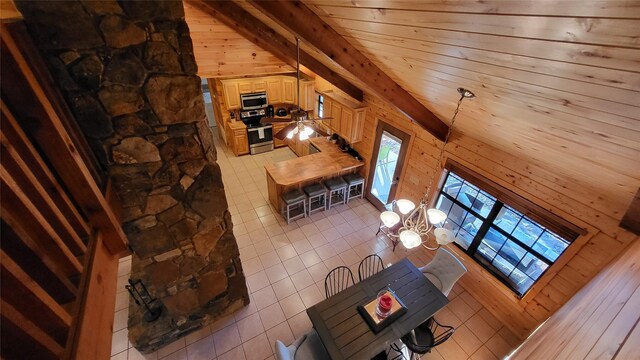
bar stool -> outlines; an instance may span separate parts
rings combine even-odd
[[[304,187],[304,191],[308,197],[308,210],[307,212],[310,217],[313,212],[325,210],[326,204],[326,192],[327,190],[324,185],[318,183],[317,183]]]
[[[337,177],[325,181],[324,184],[329,190],[327,205],[327,210],[336,205],[342,204],[346,204],[346,196],[347,184],[341,177]]]
[[[282,215],[286,219],[288,224],[293,220],[306,217],[307,216],[306,201],[306,195],[301,191],[297,189],[294,189],[282,195],[282,200],[284,204],[282,211]],[[298,213],[300,206],[302,206],[302,211]],[[292,216],[292,210],[295,211]]]
[[[347,182],[348,186],[346,200],[347,204],[352,198],[363,198],[364,191],[364,187],[365,179],[361,175],[357,174],[348,174],[343,176],[344,180]]]

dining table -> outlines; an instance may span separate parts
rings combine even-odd
[[[431,317],[448,304],[449,300],[434,284],[430,282],[414,264],[405,258],[375,274],[307,309],[307,314],[332,360],[351,359],[370,359],[389,348],[391,344]],[[407,309],[405,313],[393,321],[381,331],[374,333],[358,310],[358,306],[365,304],[376,298],[378,292],[387,288],[394,292]]]

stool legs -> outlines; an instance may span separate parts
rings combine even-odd
[[[292,204],[287,204],[283,202],[283,215],[289,225],[292,220],[298,220],[296,219],[301,218],[307,217],[307,203],[306,199]],[[302,206],[302,213],[295,216],[294,215],[295,219],[291,218],[291,211],[292,207],[300,207],[301,204]]]
[[[347,204],[351,199],[356,198],[363,198],[364,192],[364,182],[360,182],[362,183],[350,184],[348,187],[346,200]],[[361,191],[357,192],[355,196],[351,195],[353,190],[357,190],[359,189]]]

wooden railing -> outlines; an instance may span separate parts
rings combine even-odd
[[[118,259],[128,253],[127,242],[109,197],[109,186],[82,137],[74,126],[74,122],[22,23],[1,24],[1,88],[0,167],[1,226],[0,259],[1,266],[0,351],[3,359],[108,359],[110,355],[111,337],[116,290]]]

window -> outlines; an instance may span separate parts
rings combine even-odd
[[[579,235],[585,232],[555,215],[500,186],[451,161],[446,165],[449,170],[436,202],[436,207],[446,213],[448,217],[443,226],[453,231],[456,236],[455,243],[471,257],[491,272],[520,296],[523,296]]]
[[[324,100],[323,95],[318,95],[318,117],[321,118],[323,117],[324,109]]]

